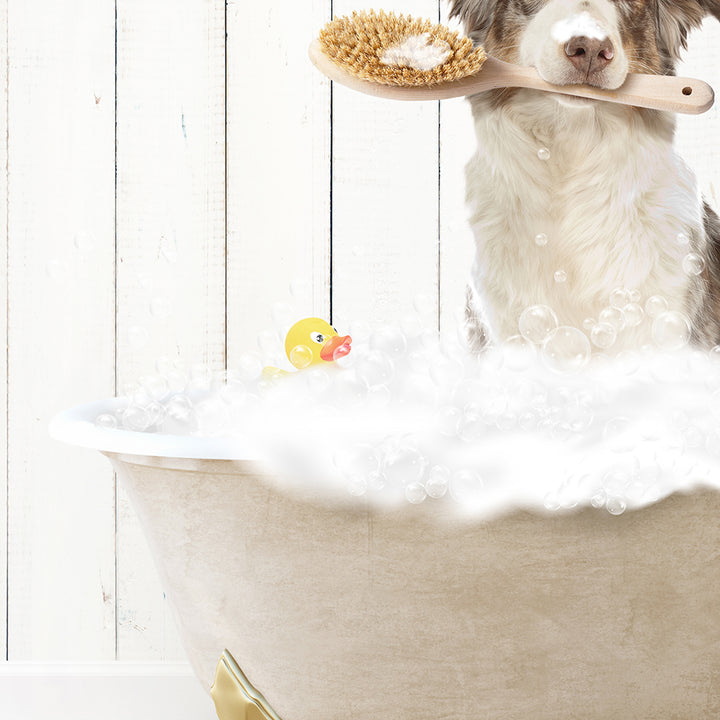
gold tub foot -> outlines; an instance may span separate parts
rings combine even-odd
[[[265,699],[250,683],[228,650],[225,650],[218,662],[211,693],[219,720],[281,720],[278,716],[270,707]]]

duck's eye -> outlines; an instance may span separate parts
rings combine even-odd
[[[311,333],[311,339],[315,342],[319,344],[320,344],[324,343],[325,339],[324,335],[318,332],[313,332],[315,333]]]

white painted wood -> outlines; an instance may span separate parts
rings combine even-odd
[[[678,150],[689,166],[695,171],[704,195],[716,211],[720,211],[720,111],[720,99],[716,99],[715,105],[704,115],[696,117],[688,117],[678,116],[678,124],[676,140]],[[711,84],[720,95],[720,23],[713,18],[707,18],[701,29],[690,33],[688,50],[684,53],[683,62],[678,68],[678,73],[700,78]]]
[[[230,368],[244,352],[258,351],[258,336],[264,332],[274,332],[301,317],[310,315],[329,316],[330,168],[330,84],[310,63],[306,52],[311,38],[330,17],[330,0],[303,0],[285,4],[232,2],[228,3],[228,346]]]
[[[422,293],[436,303],[438,280],[438,102],[409,104],[369,97],[335,84],[333,91],[333,235],[332,253],[333,322],[341,333],[359,321],[375,326],[385,323],[397,324],[412,310],[414,297]],[[435,19],[439,16],[437,0],[415,0],[385,3],[382,9]],[[349,14],[359,7],[351,0],[339,0],[332,5],[336,16]]]
[[[197,363],[216,369],[224,368],[225,338],[225,98],[225,13],[223,0],[181,0],[171,3],[148,3],[143,0],[117,1],[117,323],[117,371],[120,391],[129,383],[154,372],[159,357],[181,358],[190,367]],[[121,659],[173,659],[183,656],[158,581],[132,510],[121,488],[118,494],[118,655]]]
[[[177,663],[113,663],[79,664],[0,663],[0,716],[9,720],[46,720],[51,717],[56,720],[157,720],[161,717],[176,720],[217,720],[213,704],[208,693],[193,675],[189,665]]]
[[[7,601],[7,407],[7,353],[1,350],[7,347],[7,312],[0,312],[0,401],[0,660],[6,657]],[[7,308],[7,109],[7,26],[8,0],[0,0],[0,307]]]
[[[113,391],[114,293],[113,289],[114,117],[114,16],[113,1],[44,3],[42,10],[21,0],[8,0],[9,55],[8,312],[9,411],[8,458],[9,480],[9,649],[10,658],[110,659],[115,655],[113,481],[108,465],[93,453],[80,453],[48,439],[46,422],[63,407]]]

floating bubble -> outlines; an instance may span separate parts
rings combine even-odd
[[[525,309],[521,315],[518,323],[520,334],[528,340],[538,345],[542,344],[550,333],[558,327],[558,321],[557,317],[551,308],[545,305],[534,305]]]
[[[591,504],[594,508],[599,509],[605,506],[607,499],[606,493],[603,489],[599,489],[591,496]]]
[[[576,328],[568,326],[563,326],[555,329],[550,332],[543,343],[542,350],[542,357],[546,366],[557,372],[578,372],[588,363],[591,352],[590,343],[586,335]]]
[[[118,427],[118,422],[117,418],[113,415],[108,413],[102,413],[95,418],[95,425],[100,428],[110,429],[114,429]]]
[[[590,334],[590,341],[597,347],[603,349],[609,349],[614,343],[617,336],[617,332],[614,326],[605,322],[600,322],[593,327]]]
[[[689,237],[686,233],[681,232],[676,235],[676,242],[680,245],[688,245],[690,241]]]
[[[673,351],[678,350],[687,345],[689,341],[691,333],[691,329],[689,321],[684,314],[676,311],[666,311],[656,316],[653,323],[652,330],[653,339],[659,348],[665,351]]]
[[[546,246],[548,243],[548,236],[544,233],[540,233],[535,236],[534,241],[537,246],[542,247]]]
[[[426,499],[427,495],[426,490],[422,483],[418,482],[414,482],[405,486],[405,498],[412,504],[420,504]]]
[[[551,154],[549,149],[545,147],[540,147],[537,152],[537,155],[540,160],[547,161],[550,157]]]
[[[388,481],[394,484],[404,486],[416,483],[421,483],[426,471],[427,463],[424,457],[416,448],[409,446],[405,447],[401,446],[392,450],[385,459],[383,466],[383,471]]]
[[[449,469],[443,466],[435,465],[430,470],[425,485],[425,490],[428,496],[435,499],[443,497],[447,492],[449,486],[451,474]]]
[[[635,327],[641,324],[645,314],[641,305],[635,302],[630,302],[623,306],[622,311],[625,322],[627,327]]]
[[[621,515],[627,509],[627,504],[625,500],[619,497],[612,496],[607,498],[606,503],[606,508],[609,513],[613,515]]]
[[[452,475],[449,486],[450,496],[457,502],[463,504],[475,504],[482,499],[484,487],[484,482],[478,473],[469,469],[463,469],[457,471]]]
[[[507,339],[503,344],[502,349],[504,366],[511,370],[518,371],[525,370],[531,366],[536,356],[536,349],[534,344],[521,335],[514,335]]]
[[[156,297],[151,300],[150,305],[150,311],[153,316],[159,319],[167,319],[172,313],[172,305],[168,298],[161,297]]]
[[[160,375],[148,375],[140,378],[140,383],[142,387],[148,394],[152,398],[157,400],[163,397],[168,391],[168,384],[166,379]]]
[[[703,257],[696,253],[689,253],[682,259],[682,267],[685,273],[691,276],[696,276],[701,274],[705,267],[705,261]]]
[[[300,344],[292,347],[288,355],[289,359],[293,366],[299,369],[303,369],[309,366],[313,360],[313,352],[308,346]]]
[[[653,318],[667,311],[669,306],[667,301],[663,296],[657,295],[653,295],[646,300],[645,307],[645,311],[649,317]]]
[[[610,294],[609,299],[610,306],[615,308],[622,309],[629,301],[629,293],[625,288],[619,287],[613,290]]]
[[[128,342],[132,349],[138,350],[143,348],[147,345],[149,338],[149,332],[145,327],[134,325],[129,328],[128,333]]]
[[[162,235],[160,239],[160,253],[169,263],[174,264],[178,258],[178,253],[174,237],[170,235]]]
[[[607,323],[613,326],[617,332],[621,332],[626,327],[626,321],[622,310],[611,306],[603,309],[599,315],[598,322],[601,323]]]
[[[597,324],[597,320],[591,317],[586,317],[583,321],[582,326],[585,331],[589,333],[591,332],[593,327]]]
[[[441,434],[447,437],[452,437],[457,436],[460,430],[462,421],[462,412],[456,406],[448,405],[440,409],[437,415],[438,425],[438,429]]]
[[[135,431],[143,431],[147,430],[151,423],[151,419],[147,410],[143,407],[135,405],[130,405],[122,412],[122,423],[124,428]]]
[[[193,411],[193,403],[187,395],[181,394],[177,394],[173,396],[166,402],[165,407],[167,414],[174,419],[185,422],[191,419]]]
[[[371,388],[388,383],[393,376],[394,372],[394,366],[392,361],[385,353],[375,350],[368,353],[357,356],[356,367],[356,371],[359,377],[363,379],[367,384]]]
[[[370,337],[370,350],[383,352],[389,355],[399,356],[404,353],[407,347],[407,342],[405,336],[399,329],[390,327],[384,327],[374,332]]]
[[[567,279],[567,275],[566,271],[560,269],[554,272],[554,278],[555,282],[560,284],[565,283]]]
[[[628,298],[630,303],[640,303],[642,297],[640,291],[636,289],[632,289],[628,291]]]

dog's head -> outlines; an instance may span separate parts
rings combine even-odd
[[[506,61],[533,66],[546,81],[557,85],[583,83],[610,89],[620,87],[628,72],[671,74],[681,49],[685,47],[689,30],[700,25],[704,16],[710,14],[720,17],[720,0],[450,0],[452,14],[465,22],[466,31],[475,42],[484,46],[488,53]]]

